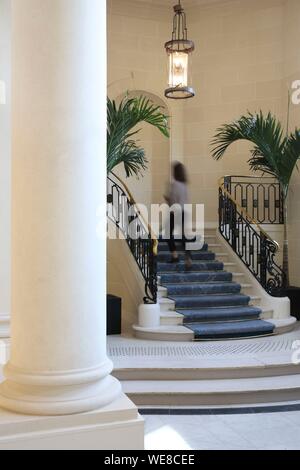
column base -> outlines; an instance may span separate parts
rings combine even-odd
[[[10,336],[10,315],[5,313],[0,313],[0,339],[3,338],[9,338]]]
[[[121,392],[121,386],[118,380],[109,375],[104,378],[84,383],[80,375],[77,382],[73,382],[72,385],[62,383],[61,385],[48,383],[42,385],[33,384],[15,381],[10,378],[7,373],[9,366],[5,366],[4,373],[6,379],[0,386],[0,406],[8,410],[22,414],[50,416],[77,414],[91,411],[105,406],[112,402],[120,396]],[[60,380],[64,381],[63,375]]]
[[[67,416],[46,417],[21,415],[0,409],[0,450],[144,450],[144,422],[138,413],[136,406],[123,394],[116,400],[102,409],[87,413]]]

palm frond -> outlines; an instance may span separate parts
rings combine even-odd
[[[137,128],[138,124],[145,122],[157,128],[164,136],[169,137],[168,118],[162,111],[160,107],[153,104],[150,99],[143,96],[136,98],[124,98],[118,106],[115,101],[108,99],[107,102],[107,171],[109,172],[118,165],[123,162],[127,176],[134,174],[137,175],[147,167],[147,162],[144,151],[136,145],[132,138],[139,133],[140,129]]]
[[[280,170],[282,177],[282,183],[286,189],[287,192],[288,190],[294,169],[297,168],[298,170],[298,161],[300,158],[300,130],[295,128],[295,132],[290,134],[285,141],[284,150],[284,156],[281,161],[281,166]]]
[[[300,132],[297,130],[288,137],[285,137],[281,123],[269,112],[265,117],[261,111],[259,113],[253,114],[249,113],[245,116],[243,116],[237,121],[230,124],[226,124],[219,128],[211,143],[213,158],[218,159],[222,158],[224,154],[231,144],[240,140],[245,140],[255,145],[251,151],[251,156],[248,162],[252,170],[261,172],[277,178],[282,185],[285,193],[286,193],[294,169],[300,156]]]

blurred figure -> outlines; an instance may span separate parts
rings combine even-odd
[[[187,173],[184,165],[179,162],[175,162],[172,167],[172,181],[170,185],[168,193],[164,197],[169,206],[178,205],[181,209],[181,227],[180,227],[181,238],[177,240],[179,241],[185,253],[185,259],[186,267],[191,267],[192,263],[190,253],[186,249],[185,225],[185,205],[189,203],[188,192],[188,182]],[[172,263],[175,263],[179,261],[179,257],[176,249],[176,245],[174,236],[175,224],[175,215],[173,211],[170,212],[170,237],[168,241],[169,248],[172,255]]]

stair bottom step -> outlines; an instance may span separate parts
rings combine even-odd
[[[138,406],[149,406],[153,405],[170,406],[212,406],[246,404],[272,403],[299,400],[300,384],[300,374],[287,376],[236,379],[224,380],[202,380],[188,381],[184,380],[180,381],[122,381],[124,391],[132,400]]]
[[[184,325],[195,333],[195,340],[210,339],[231,339],[272,335],[274,331],[274,325],[268,322],[261,320],[252,320],[248,321],[228,322],[220,323],[186,324]]]

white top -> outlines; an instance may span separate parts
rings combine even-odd
[[[169,193],[168,197],[170,206],[177,204],[181,206],[183,209],[184,205],[188,204],[188,193],[187,184],[179,181],[173,180],[171,184],[170,185]]]

